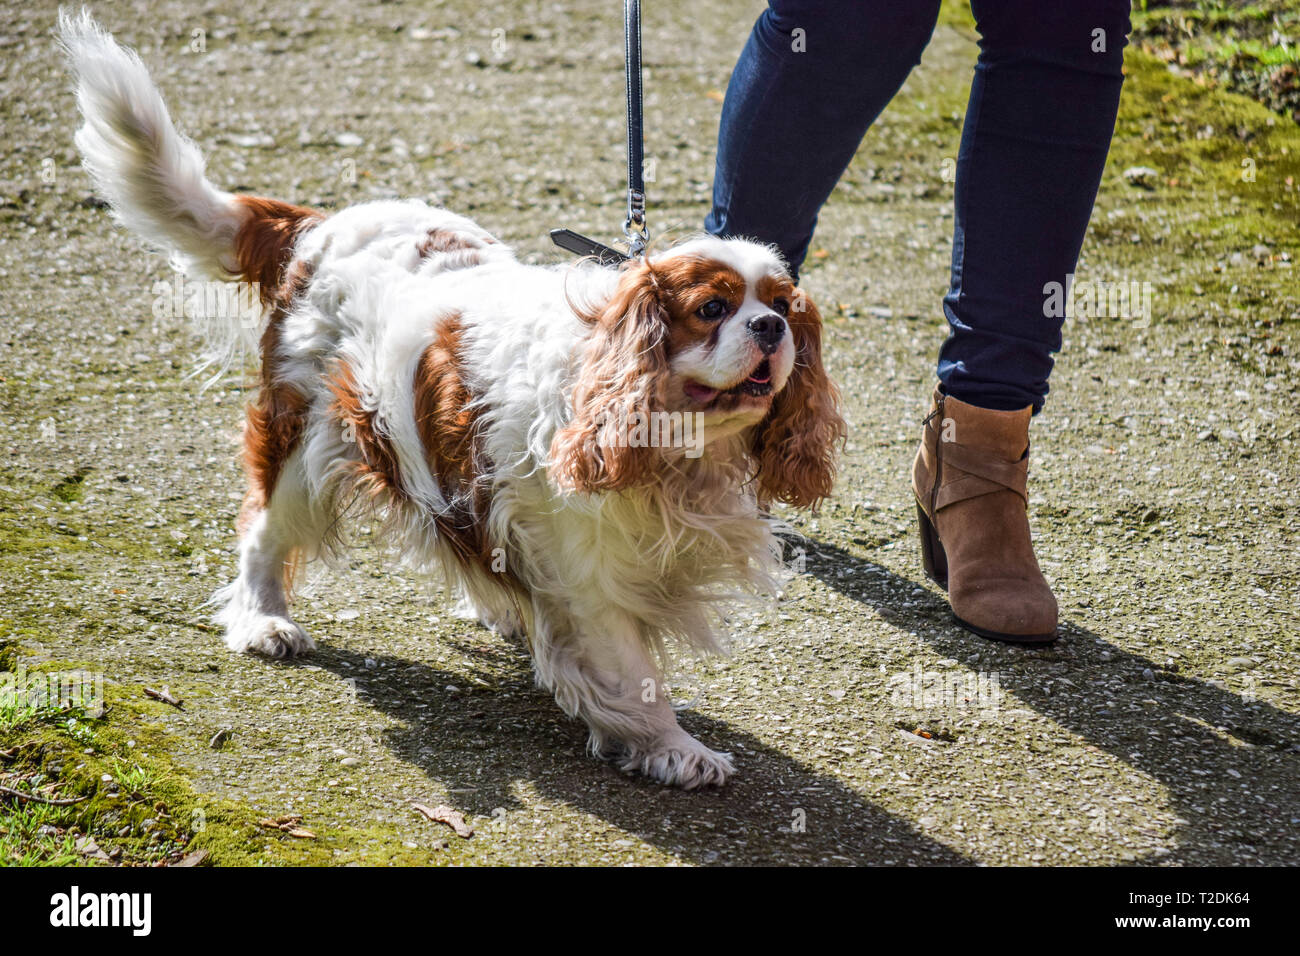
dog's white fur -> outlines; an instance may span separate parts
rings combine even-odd
[[[587,721],[594,751],[616,753],[622,767],[683,788],[722,783],[734,768],[729,755],[712,751],[680,729],[661,683],[660,659],[669,638],[706,652],[720,649],[712,611],[720,597],[769,589],[781,551],[755,493],[752,436],[768,417],[770,398],[704,414],[708,442],[698,460],[664,448],[650,479],[615,491],[585,490],[555,476],[556,436],[573,423],[575,385],[632,318],[591,321],[627,284],[629,274],[585,262],[561,267],[528,267],[472,221],[417,201],[370,202],[303,225],[291,253],[311,278],[280,314],[275,385],[306,398],[304,425],[270,493],[250,514],[239,545],[239,576],[216,595],[229,648],[279,657],[310,651],[314,643],[289,614],[284,569],[296,551],[312,557],[328,553],[332,529],[353,496],[349,476],[365,452],[341,425],[323,379],[340,362],[350,368],[359,404],[397,462],[388,493],[375,498],[387,520],[386,535],[405,560],[423,568],[442,568],[484,624],[526,638],[540,684],[552,690],[562,709]],[[256,212],[208,182],[198,148],[178,134],[143,64],[84,14],[60,17],[61,36],[73,63],[84,124],[76,138],[86,168],[125,226],[178,256],[191,276],[227,278],[240,274],[237,238]],[[454,320],[458,333],[457,367],[468,385],[490,503],[481,530],[493,546],[494,567],[466,559],[435,521],[455,505],[446,483],[431,467],[412,392],[421,357]],[[705,259],[744,277],[745,295],[711,341],[699,340],[671,357],[666,399],[682,409],[685,380],[723,391],[751,372],[758,354],[747,320],[772,308],[754,292],[763,280],[786,279],[785,266],[771,249],[751,242],[700,237],[653,257],[647,271]],[[778,394],[803,362],[789,329],[769,356],[772,392]],[[455,248],[430,253],[419,244],[431,234],[452,238]],[[218,348],[230,346],[239,330],[214,329]],[[823,424],[828,442],[843,428],[836,419]]]

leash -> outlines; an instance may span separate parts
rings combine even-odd
[[[643,172],[643,116],[641,42],[641,0],[625,0],[624,8],[628,178],[627,213],[623,230],[629,242],[629,250],[627,254],[569,229],[551,229],[550,236],[555,245],[580,256],[593,256],[603,265],[616,266],[629,259],[643,256],[650,237],[646,217],[646,199]]]
[[[646,220],[646,200],[643,176],[643,119],[640,0],[625,0],[625,45],[628,143],[628,206],[624,232],[630,243],[629,255],[634,258],[642,256],[650,237]]]

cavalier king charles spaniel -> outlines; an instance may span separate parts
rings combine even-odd
[[[287,597],[294,567],[337,548],[339,519],[366,507],[385,519],[383,540],[418,568],[442,569],[470,615],[527,643],[538,683],[590,728],[591,749],[657,781],[687,788],[721,784],[734,769],[729,755],[712,751],[680,728],[660,673],[668,645],[719,651],[718,602],[746,593],[771,593],[782,553],[767,508],[774,501],[813,508],[832,491],[835,449],[845,434],[835,388],[822,367],[820,316],[772,248],[740,239],[697,237],[616,269],[585,260],[558,266],[527,265],[475,222],[419,201],[372,201],[330,215],[277,200],[227,193],[208,182],[198,148],[178,133],[143,65],[84,13],[60,20],[85,123],[75,136],[86,169],[122,224],[174,255],[190,276],[257,284],[263,318],[253,331],[232,318],[207,322],[218,349],[230,353],[241,332],[254,332],[260,356],[260,389],[247,410],[242,449],[250,488],[239,517],[238,577],[214,597],[229,648],[281,659],[313,650],[313,640],[291,617]]]

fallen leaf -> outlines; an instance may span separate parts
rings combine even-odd
[[[161,691],[145,686],[144,693],[149,697],[179,709],[183,709],[183,700],[173,696],[166,685]]]
[[[417,803],[413,805],[414,809],[432,821],[442,823],[452,828],[457,835],[466,839],[470,838],[474,832],[473,828],[468,825],[460,812],[448,806],[442,805],[432,808]]]
[[[294,830],[299,829],[298,825],[302,820],[301,815],[286,815],[273,819],[269,818],[258,821],[258,825],[264,828],[277,830],[295,835]],[[303,830],[302,832],[310,834],[310,831]],[[314,834],[310,835],[314,838]]]

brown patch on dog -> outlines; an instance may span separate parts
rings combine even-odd
[[[658,306],[658,313],[666,330],[665,357],[671,356],[716,336],[722,322],[702,319],[697,313],[704,304],[715,298],[724,299],[734,311],[745,298],[746,282],[736,269],[704,256],[690,256],[655,265],[644,263],[637,267],[626,267],[616,298],[621,294],[630,276],[636,277],[644,294]],[[609,309],[603,306],[600,310],[586,311],[575,309],[580,319],[593,326],[608,316]]]
[[[767,275],[760,279],[756,285],[755,290],[757,297],[768,306],[772,306],[776,299],[785,299],[791,311],[803,311],[797,307],[801,304],[806,305],[807,301],[788,278],[771,275]]]
[[[483,264],[486,246],[495,242],[490,238],[485,239],[451,230],[453,229],[430,229],[426,236],[417,246],[417,253],[421,261],[433,259],[440,269],[449,271],[474,267]]]
[[[469,406],[474,396],[468,386],[461,357],[465,329],[455,313],[440,320],[432,342],[421,355],[413,380],[413,412],[426,460],[447,504],[445,509],[430,516],[439,535],[463,563],[518,584],[511,571],[494,569],[494,547],[488,533],[487,520],[491,504],[489,469],[482,450],[477,415]],[[334,400],[329,410],[357,448],[357,459],[351,463],[350,481],[373,498],[409,499],[409,490],[404,486],[398,455],[388,438],[377,429],[373,412],[362,407],[359,388],[352,368],[341,361],[327,381]]]
[[[631,260],[625,266],[612,296],[593,310],[577,313],[582,320],[594,325],[585,360],[572,390],[573,416],[556,434],[551,445],[551,475],[562,490],[589,493],[622,491],[647,481],[660,461],[658,449],[626,443],[612,444],[605,442],[602,432],[612,416],[630,420],[631,415],[664,408],[669,371],[668,354],[671,319],[664,304],[668,293],[660,281],[660,272],[643,260]]]
[[[315,210],[268,198],[242,195],[234,198],[249,212],[235,239],[235,253],[240,273],[245,280],[258,283],[261,300],[268,305],[274,304],[281,293],[296,242],[301,233],[323,219],[323,215]]]
[[[311,279],[311,269],[305,262],[292,260],[294,245],[302,232],[320,222],[323,216],[314,210],[263,197],[237,196],[236,200],[249,212],[234,240],[238,270],[243,279],[257,284],[260,299],[271,311],[259,343],[261,362],[259,393],[247,408],[243,457],[250,487],[237,524],[242,535],[255,515],[269,501],[283,466],[296,444],[305,423],[308,398],[281,379],[279,350],[282,322],[294,300],[304,292]]]
[[[459,252],[470,250],[481,250],[485,244],[475,237],[456,232],[448,229],[431,229],[417,247],[420,258],[427,258],[433,254]]]
[[[389,493],[404,495],[398,456],[388,439],[375,428],[374,412],[362,407],[360,393],[353,370],[346,362],[339,361],[326,383],[334,399],[329,410],[343,428],[345,440],[357,447],[359,459],[351,463],[351,480],[373,498]]]
[[[474,416],[466,407],[473,397],[466,384],[460,357],[465,331],[459,315],[451,315],[440,322],[433,341],[423,352],[415,374],[414,395],[416,424],[432,469],[444,493],[450,495],[473,480],[473,438]]]
[[[751,454],[758,461],[757,496],[764,508],[774,500],[813,510],[832,493],[836,471],[836,454],[848,431],[840,413],[839,391],[825,371],[822,359],[822,319],[815,305],[800,291],[791,289],[791,307],[787,317],[796,349],[795,366],[784,388],[777,395],[766,419],[755,430]]]
[[[459,315],[453,314],[440,319],[433,341],[422,354],[414,378],[414,410],[417,429],[430,467],[450,508],[434,519],[439,532],[463,561],[489,573],[504,574],[513,582],[513,576],[508,568],[503,572],[494,568],[493,544],[488,534],[487,521],[491,506],[490,464],[486,461],[478,431],[478,414],[469,407],[474,396],[467,382],[462,355],[465,331]]]
[[[661,300],[670,319],[668,345],[669,355],[675,354],[714,337],[721,325],[720,321],[705,320],[697,314],[698,310],[712,299],[724,299],[732,310],[738,308],[745,297],[746,285],[744,278],[733,268],[706,257],[690,257],[653,268],[661,294]]]

